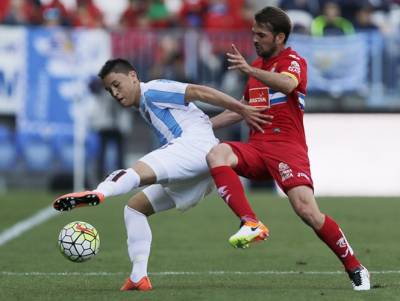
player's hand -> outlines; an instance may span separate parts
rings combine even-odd
[[[246,74],[248,74],[251,72],[252,68],[247,62],[239,51],[233,43],[232,46],[232,53],[228,52],[227,54],[230,65],[227,70],[232,70],[237,69],[241,71]]]
[[[246,122],[249,126],[249,127],[258,131],[264,133],[263,126],[267,125],[271,125],[272,123],[273,116],[265,114],[264,112],[267,108],[258,108],[247,105],[243,105],[242,111],[241,114]]]

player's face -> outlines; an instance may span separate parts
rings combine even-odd
[[[276,35],[275,35],[265,26],[259,23],[254,22],[252,29],[253,37],[253,41],[257,55],[265,59],[268,59],[276,54],[277,54],[278,46],[276,39]]]
[[[131,70],[128,74],[112,72],[107,75],[103,80],[103,84],[106,90],[109,91],[113,98],[121,104],[122,106],[127,107],[134,106],[138,107],[140,99],[140,83],[135,72]]]

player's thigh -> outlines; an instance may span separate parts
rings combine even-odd
[[[178,182],[187,179],[193,178],[209,172],[206,160],[206,155],[213,145],[210,141],[202,144],[197,141],[194,141],[178,138],[168,145],[158,149],[146,155],[139,160],[150,166],[155,173],[157,178],[157,182],[162,184]]]
[[[261,152],[250,143],[236,142],[223,142],[229,145],[232,149],[237,158],[237,163],[234,169],[239,175],[250,179],[259,180],[263,180],[272,179],[263,157],[263,153]]]
[[[171,197],[166,191],[166,189],[163,185],[159,184],[153,184],[143,189],[142,192],[151,205],[152,208],[154,213],[155,213],[171,209],[176,207],[174,200]]]
[[[264,157],[265,164],[268,168],[272,176],[281,189],[286,193],[292,188],[304,185],[310,187],[313,191],[313,183],[311,175],[309,160],[307,154],[287,145],[282,146],[275,144],[273,148],[268,149]]]
[[[176,208],[183,211],[188,209],[198,204],[198,202],[205,198],[214,188],[214,183],[210,175],[206,174],[192,179],[191,180],[179,182],[167,185],[165,187],[166,193],[170,196],[174,203]]]
[[[142,190],[151,204],[155,213],[175,208],[182,210],[186,210],[194,206],[214,189],[214,183],[210,175],[202,175],[189,180],[166,185],[157,184],[151,185]]]

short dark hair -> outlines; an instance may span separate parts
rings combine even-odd
[[[292,26],[291,21],[287,14],[281,9],[276,7],[268,6],[258,11],[255,15],[255,22],[265,25],[274,35],[281,33],[281,32],[285,34],[285,38],[284,43],[288,40],[291,30]]]
[[[131,70],[137,72],[130,62],[124,59],[120,58],[115,58],[117,59],[111,59],[105,62],[105,63],[100,70],[98,74],[98,76],[102,79],[104,79],[107,75],[111,73],[111,72],[128,74]]]

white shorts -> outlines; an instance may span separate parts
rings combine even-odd
[[[213,180],[211,178],[206,160],[206,156],[213,146],[218,145],[218,141],[214,136],[211,140],[209,136],[204,138],[199,137],[189,139],[184,137],[180,137],[171,141],[170,143],[146,155],[139,160],[145,163],[151,167],[157,176],[157,184],[146,187],[143,191],[151,203],[155,212],[176,208],[181,210],[185,210],[194,206],[211,191],[214,186]]]

